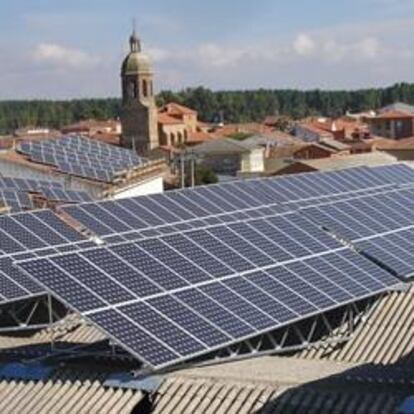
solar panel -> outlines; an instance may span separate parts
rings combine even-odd
[[[62,138],[48,141],[32,141],[21,144],[19,150],[22,153],[30,157],[32,161],[51,165],[63,172],[100,181],[108,182],[112,181],[117,172],[145,164],[147,161],[139,157],[133,151],[113,146],[90,139],[74,136],[67,136]]]
[[[82,225],[103,238],[115,234],[129,233],[133,230],[158,227],[161,232],[167,234],[169,226],[185,223],[197,228],[204,224],[198,219],[206,219],[229,223],[249,218],[257,218],[272,214],[267,208],[289,211],[312,206],[329,204],[337,201],[349,200],[350,206],[357,197],[372,194],[383,193],[394,189],[399,185],[406,185],[413,174],[403,164],[389,167],[381,167],[377,177],[375,168],[356,168],[337,172],[309,173],[279,178],[256,179],[238,182],[201,187],[130,199],[98,203],[88,207],[88,203],[77,207],[69,207],[63,210],[74,217]],[[326,208],[333,210],[339,206]],[[338,213],[347,215],[346,211]]]
[[[54,247],[71,245],[75,249],[80,249],[74,244],[85,240],[83,236],[72,229],[62,221],[52,212],[48,210],[16,214],[0,217],[0,305],[8,302],[45,294],[45,290],[17,268],[13,266],[13,260],[26,260],[30,258],[46,256],[59,252]]]
[[[90,202],[94,200],[87,192],[81,191],[65,190],[57,188],[40,188],[41,193],[49,200],[55,201],[59,201],[69,203],[75,203]]]
[[[308,218],[332,231],[340,237],[353,241],[375,235],[399,229],[411,225],[414,221],[414,189],[397,189],[395,190],[390,190],[380,194],[357,197],[347,201],[340,201],[316,207],[312,207],[301,210]]]
[[[398,280],[365,258],[338,243],[310,221],[295,212],[244,223],[224,224],[205,229],[187,230],[181,233],[94,249],[21,262],[17,265],[70,307],[81,313],[132,354],[154,369],[175,364],[278,328],[284,325],[339,306],[377,294],[398,284]],[[258,237],[268,248],[264,250],[256,242]],[[249,248],[263,253],[247,255]],[[197,320],[207,328],[201,333]],[[286,255],[275,255],[281,251],[290,253]]]

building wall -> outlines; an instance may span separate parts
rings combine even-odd
[[[411,137],[414,135],[414,123],[413,119],[375,119],[369,121],[370,134],[391,139],[399,139]]]
[[[196,132],[197,130],[198,118],[196,114],[187,114],[183,116],[183,121],[186,127],[189,132]]]
[[[389,149],[391,150],[386,150],[385,152],[393,156],[399,161],[414,161],[414,149],[410,150],[395,150]]]
[[[325,158],[329,157],[333,154],[331,152],[322,148],[318,147],[314,145],[310,145],[310,146],[305,147],[295,152],[294,157],[298,159],[308,159]]]
[[[159,124],[159,138],[161,146],[172,146],[185,143],[188,137],[188,133],[185,125],[181,124],[171,125]]]
[[[241,159],[240,155],[230,154],[225,154],[221,155],[204,156],[200,163],[210,168],[218,174],[227,175],[232,175],[236,176],[237,172],[241,170]]]
[[[265,170],[264,161],[264,155],[265,151],[263,148],[255,149],[248,153],[241,155],[241,172],[244,173],[248,172],[252,173],[257,172],[262,172]]]
[[[123,189],[114,195],[113,198],[117,200],[118,199],[128,198],[152,194],[163,193],[164,189],[163,180],[162,176],[158,176],[160,177],[155,177],[139,183],[135,185],[125,189]]]

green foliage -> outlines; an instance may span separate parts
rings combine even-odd
[[[218,182],[218,178],[214,171],[210,168],[204,165],[201,164],[196,166],[195,175],[195,179],[196,183],[194,184],[198,185],[213,184]]]
[[[185,89],[179,92],[165,91],[160,93],[157,97],[157,103],[161,106],[168,102],[173,101],[198,110],[200,119],[207,122],[219,122],[223,120],[227,123],[235,123],[257,121],[262,121],[267,115],[280,114],[298,119],[308,116],[320,115],[325,116],[340,116],[349,110],[355,112],[378,108],[399,101],[414,105],[414,84],[402,83],[386,88],[369,89],[352,91],[333,91],[311,90],[307,91],[289,90],[277,90],[213,91],[202,87]],[[70,123],[89,118],[105,119],[118,117],[120,113],[121,100],[113,98],[106,99],[95,99],[64,101],[6,101],[0,102],[0,134],[9,133],[19,127],[30,125],[58,128]]]
[[[112,98],[106,99],[88,99],[65,101],[47,101],[43,100],[21,101],[4,101],[0,102],[0,134],[12,133],[16,128],[27,126],[45,126],[58,129],[65,125],[90,118],[101,119],[117,118],[120,113],[120,100]]]

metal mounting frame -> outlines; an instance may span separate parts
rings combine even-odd
[[[341,308],[325,313],[319,314],[291,325],[258,336],[227,347],[198,359],[190,361],[162,370],[150,371],[145,368],[133,372],[137,376],[142,376],[167,373],[173,371],[185,369],[232,362],[250,358],[273,355],[284,355],[321,346],[326,347],[327,352],[352,339],[356,329],[366,322],[381,297],[386,295],[382,294],[362,301],[349,304]]]
[[[50,295],[42,295],[40,296],[34,297],[2,305],[0,308],[0,333],[6,333],[31,330],[36,330],[51,326],[67,314],[67,309],[54,301]]]

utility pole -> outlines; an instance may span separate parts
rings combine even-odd
[[[180,156],[181,180],[181,188],[185,188],[185,168],[184,161],[185,163],[184,153],[182,149],[180,151]]]
[[[195,187],[195,155],[193,151],[192,151],[190,156],[191,170],[191,187]]]

